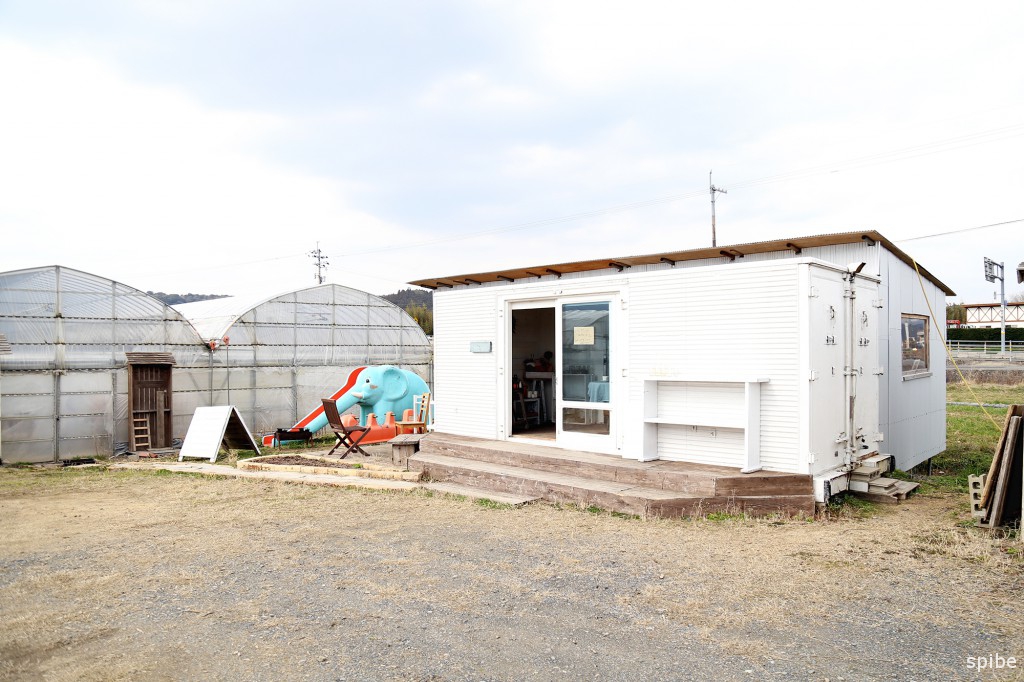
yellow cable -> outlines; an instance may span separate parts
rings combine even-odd
[[[964,376],[952,355],[948,345],[945,340],[931,305],[929,297],[925,289],[916,260],[911,257],[915,270],[917,274],[923,295],[930,313],[930,317],[943,343],[944,348],[950,361],[953,365],[964,384],[984,413],[998,430],[1002,431],[1003,426],[998,423],[987,410]]]

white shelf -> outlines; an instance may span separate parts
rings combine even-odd
[[[733,429],[743,432],[743,473],[760,470],[760,403],[761,385],[770,382],[769,378],[761,377],[675,375],[671,376],[644,376],[644,459],[658,459],[659,426],[689,426],[713,429]],[[705,391],[703,402],[684,391],[673,396],[671,387],[663,387],[669,393],[662,394],[660,384],[702,384],[691,389],[698,393]],[[663,398],[666,404],[658,405]]]
[[[693,415],[687,415],[684,417],[651,417],[643,419],[645,423],[658,424],[700,426],[705,427],[718,428],[744,429],[746,425],[744,419],[737,417],[718,416],[712,415],[707,416]]]

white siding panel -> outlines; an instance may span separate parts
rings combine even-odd
[[[441,432],[485,438],[495,438],[497,431],[497,352],[483,353],[470,353],[470,343],[476,341],[490,341],[495,347],[497,325],[494,292],[485,288],[480,289],[434,292],[435,353],[434,400],[435,428]]]
[[[741,467],[745,465],[744,450],[744,433],[742,429],[694,427],[682,425],[660,424],[658,430],[658,448],[661,459],[676,461],[683,461],[723,466]]]
[[[657,417],[663,419],[689,419],[688,424],[742,428],[745,417],[745,393],[743,384],[692,383],[674,382],[658,382],[657,404],[658,412]]]
[[[798,471],[800,418],[798,413],[799,337],[799,268],[807,265],[782,259],[722,267],[667,269],[635,277],[630,279],[629,302],[630,394],[632,404],[643,399],[643,376],[705,377],[766,377],[771,380],[761,388],[761,465],[768,470]],[[694,461],[738,466],[736,457],[742,452],[742,430],[717,429],[713,440],[707,431],[659,426],[659,446],[666,450],[658,455]]]

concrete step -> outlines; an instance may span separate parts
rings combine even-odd
[[[814,513],[813,494],[781,496],[721,496],[694,494],[637,485],[627,482],[606,480],[446,455],[422,450],[409,461],[410,468],[421,472],[432,481],[450,482],[525,496],[535,496],[554,503],[568,503],[645,517],[669,517],[690,516],[722,511],[745,512],[760,514],[782,511],[789,513]]]
[[[867,491],[857,490],[851,486],[851,493],[862,499],[883,504],[897,504],[901,501],[906,500],[909,495],[921,485],[919,483],[908,481],[892,479],[883,479],[881,480],[893,482],[884,488],[878,487],[870,487]]]

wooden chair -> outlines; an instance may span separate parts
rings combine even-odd
[[[425,393],[421,396],[419,413],[413,419],[404,419],[396,423],[398,430],[398,434],[406,433],[405,429],[410,429],[410,433],[425,433],[429,417],[431,394]]]
[[[337,439],[335,446],[326,455],[331,456],[342,445],[346,446],[346,451],[339,456],[342,460],[352,452],[358,452],[366,457],[370,455],[360,448],[359,443],[365,438],[369,431],[369,427],[364,426],[344,424],[337,407],[336,401],[332,399],[322,399],[325,415],[328,421],[328,426],[334,433]]]

